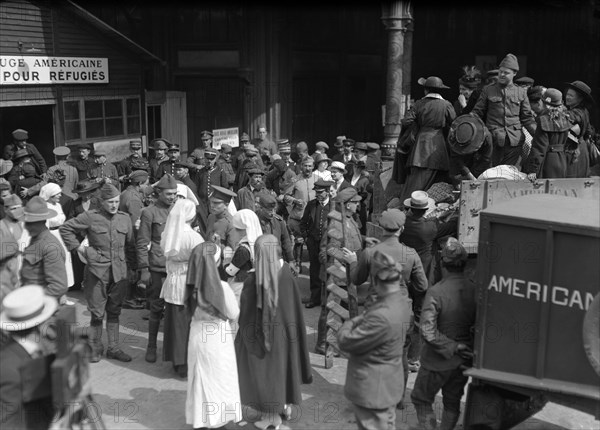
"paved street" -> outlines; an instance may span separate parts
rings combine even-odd
[[[91,364],[91,374],[94,397],[93,414],[101,414],[107,429],[190,429],[185,420],[186,381],[176,376],[170,364],[160,360],[152,365],[144,360],[147,337],[147,321],[142,320],[143,311],[124,310],[121,321],[121,339],[125,351],[134,357],[129,364],[103,358],[98,364]],[[333,368],[325,369],[323,356],[310,353],[313,372],[313,384],[303,386],[303,405],[294,408],[293,419],[286,424],[293,429],[356,429],[350,403],[343,396],[346,367],[346,359],[335,358]],[[600,423],[591,416],[554,404],[549,404],[537,415],[517,427],[518,430],[593,429],[600,428]],[[304,310],[310,351],[314,348],[316,323],[319,312],[318,308]],[[397,429],[409,429],[417,423],[414,409],[409,402],[406,409],[397,413]],[[71,299],[77,302],[78,320],[82,327],[89,325],[89,317],[81,291],[68,293]],[[254,411],[243,408],[245,420],[240,425],[228,424],[227,429],[257,429],[250,423],[258,418]],[[299,283],[303,297],[308,293],[308,277],[302,274]],[[408,388],[410,393],[416,374],[410,374]],[[439,419],[441,412],[441,400],[438,396],[436,407]],[[162,334],[159,334],[159,352],[161,352]]]

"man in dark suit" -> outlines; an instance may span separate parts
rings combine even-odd
[[[7,341],[0,350],[0,360],[2,367],[0,374],[0,400],[1,422],[3,429],[48,429],[54,415],[51,393],[48,356],[54,352],[54,345],[45,335],[49,330],[40,330],[40,326],[52,317],[58,306],[57,300],[45,294],[42,287],[30,285],[18,288],[6,295],[2,303],[4,311],[0,315],[0,329],[9,335]]]
[[[305,208],[304,213],[300,222],[300,233],[306,242],[309,255],[310,297],[304,307],[311,308],[321,305],[321,294],[322,282],[320,278],[320,270],[321,264],[319,260],[320,243],[323,236],[327,230],[327,216],[331,209],[330,196],[330,190],[333,184],[331,181],[325,181],[320,179],[315,182],[314,187],[316,198],[310,201]]]
[[[402,354],[407,329],[411,315],[411,302],[405,289],[401,265],[397,263],[393,257],[378,251],[373,256],[373,264],[376,265],[374,282],[378,298],[363,314],[345,321],[338,333],[339,349],[349,354],[344,394],[353,404],[358,428],[395,428],[396,404],[401,400],[404,389]]]

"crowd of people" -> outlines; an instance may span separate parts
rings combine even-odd
[[[150,142],[151,158],[143,156],[141,139],[129,141],[130,155],[112,164],[105,149],[88,144],[55,147],[56,163],[49,168],[25,130],[16,129],[0,160],[1,242],[2,350],[14,355],[14,343],[26,338],[45,320],[21,314],[29,308],[22,289],[36,284],[40,303],[53,299],[50,310],[74,304],[67,297],[68,289],[82,289],[91,316],[88,332],[91,364],[106,358],[126,362],[132,361],[119,340],[119,320],[122,308],[145,310],[149,326],[145,360],[152,364],[158,360],[158,335],[163,322],[162,360],[172,362],[174,375],[187,379],[186,421],[196,427],[216,428],[242,419],[240,404],[250,405],[261,413],[258,428],[278,427],[291,413],[290,405],[302,403],[300,384],[312,383],[303,308],[321,307],[314,353],[344,355],[349,359],[345,395],[353,403],[359,428],[393,428],[396,408],[403,408],[408,371],[418,372],[412,398],[422,428],[436,428],[431,404],[439,388],[445,397],[441,428],[453,429],[460,414],[460,401],[466,381],[461,370],[470,362],[475,311],[474,286],[463,276],[468,254],[456,239],[457,217],[455,210],[439,211],[456,201],[456,186],[462,179],[489,178],[506,167],[524,179],[586,177],[599,159],[587,108],[593,101],[589,87],[580,80],[568,83],[564,106],[560,90],[535,86],[531,78],[514,79],[520,67],[515,56],[508,54],[484,84],[478,69],[466,66],[457,101],[453,105],[439,94],[448,87],[435,75],[419,81],[426,94],[405,115],[394,161],[394,180],[402,185],[401,192],[376,219],[382,233],[378,240],[367,235],[367,222],[375,218],[374,186],[382,169],[380,145],[339,135],[331,148],[325,141],[316,142],[310,155],[307,142],[271,141],[265,127],[258,127],[256,139],[242,132],[238,147],[213,145],[211,131],[202,132],[200,145],[182,159],[180,145],[159,137]],[[344,321],[330,312],[327,302],[341,302],[326,287],[330,274],[344,272],[350,285],[370,284],[359,315]],[[311,294],[301,298],[296,280],[307,260]],[[0,400],[6,402],[3,377]],[[105,326],[107,347],[102,343]]]

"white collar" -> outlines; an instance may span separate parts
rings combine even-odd
[[[322,202],[318,202],[323,206],[326,206],[329,202],[329,198],[327,198],[324,202],[320,203]]]
[[[436,93],[430,93],[426,95],[425,94],[425,98],[432,98],[444,100],[443,98],[440,94]]]

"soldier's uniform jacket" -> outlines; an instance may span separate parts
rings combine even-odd
[[[171,160],[167,158],[168,159],[164,161],[159,164],[156,175],[155,179],[158,180],[167,173],[167,174],[174,175],[175,170],[174,165],[179,161],[171,161]]]
[[[119,161],[115,164],[119,176],[128,175],[136,170],[143,170],[150,173],[149,162],[145,157],[134,157],[133,154]]]
[[[129,214],[133,227],[140,218],[142,209],[144,208],[143,197],[140,191],[135,187],[135,186],[129,185],[126,190],[121,193],[120,199],[119,210]]]
[[[208,217],[207,224],[207,232],[206,236],[209,240],[215,233],[219,235],[221,239],[220,245],[224,246],[228,246],[235,250],[235,245],[231,232],[235,229],[232,225],[232,215],[226,210],[218,217],[211,213]]]
[[[503,88],[497,83],[484,87],[472,113],[480,117],[485,123],[487,127],[492,134],[493,143],[498,146],[504,147],[507,137],[511,146],[520,146],[524,141],[524,136],[522,130],[523,125],[533,135],[535,131],[535,122],[527,95],[527,89],[511,84]]]
[[[161,174],[159,177],[159,167],[161,163],[168,160],[170,158],[167,156],[165,156],[160,159],[154,158],[149,161],[150,179],[150,183],[153,183],[159,180],[162,176]]]
[[[289,262],[294,261],[293,250],[292,244],[286,224],[282,217],[276,214],[271,220],[264,220],[260,217],[260,222],[263,234],[272,234],[279,240],[283,253],[283,257],[284,261]]]
[[[235,172],[231,163],[226,161],[222,159],[217,160],[217,164],[225,173],[227,177],[227,184],[223,187],[230,188],[231,188],[235,182],[236,172]]]
[[[195,148],[187,158],[187,162],[190,164],[201,166],[203,165],[204,155],[205,148]]]
[[[104,165],[94,165],[94,167],[91,167],[89,171],[89,177],[95,179],[100,178],[104,179],[108,178],[116,188],[120,189],[119,175],[116,167],[111,163],[107,161]]]
[[[89,172],[95,165],[94,161],[88,158],[84,160],[79,158],[72,160],[68,161],[68,164],[72,165],[77,170],[78,174],[78,180],[81,181],[90,178]]]
[[[24,249],[21,273],[21,284],[24,285],[32,284],[44,286],[46,293],[58,299],[61,296],[67,292],[69,286],[67,284],[67,274],[65,266],[65,253],[64,248],[60,241],[46,229],[37,236],[31,239],[30,244]]]
[[[36,168],[37,175],[41,175],[47,171],[47,165],[44,159],[39,152],[35,145],[30,143],[26,143],[24,148],[31,157],[32,163]],[[12,152],[11,156],[18,150],[17,146],[13,142],[12,147]],[[10,153],[10,150],[7,151]],[[9,147],[9,145],[6,146]]]
[[[166,272],[166,259],[160,245],[161,235],[165,227],[166,221],[171,207],[158,200],[155,203],[147,207],[142,210],[140,226],[138,230],[136,242],[137,254],[137,265],[139,269],[148,268],[152,271],[161,272]],[[147,249],[150,243],[150,250]]]
[[[132,224],[128,214],[120,211],[113,215],[100,208],[87,211],[68,221],[58,229],[68,250],[75,250],[80,244],[77,235],[82,234],[87,236],[90,246],[86,248],[85,255],[87,262],[87,270],[98,278],[103,279],[111,270],[115,283],[127,278],[127,269],[136,270],[135,255],[135,243]]]

